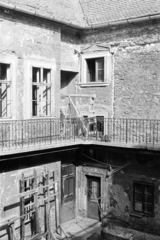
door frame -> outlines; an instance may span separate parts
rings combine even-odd
[[[67,220],[62,220],[64,212],[63,213],[63,209],[68,208],[66,207],[70,204],[73,204],[74,208],[73,206],[73,213],[74,217],[72,218],[73,220],[76,216],[76,178],[77,180],[76,175],[76,167],[75,163],[62,163],[61,166],[61,187],[60,185],[61,189],[61,212],[60,216],[62,223],[67,222]],[[65,197],[64,194],[64,186],[65,188],[64,184],[65,180],[69,179],[72,178],[74,179],[73,185],[74,183],[73,188],[73,195],[71,196]],[[63,175],[62,172],[62,168],[66,166],[67,167],[71,166],[72,164],[74,167],[74,171],[72,175],[72,173],[70,174]]]
[[[99,196],[100,194],[100,201],[99,202],[101,207],[101,196],[102,192],[101,185],[101,178],[98,176],[96,176],[86,175],[87,179],[87,216],[89,219],[89,198],[88,189],[89,183],[89,179],[93,179],[96,178],[98,179],[97,183],[98,181],[100,188],[99,190],[100,192]],[[98,218],[100,221],[101,219],[101,213],[99,213]],[[99,212],[99,209],[98,210]]]
[[[100,179],[100,184],[101,190],[100,188],[101,194],[101,207],[104,212],[105,208],[104,210],[105,191],[102,190],[105,188],[105,182],[106,170],[98,168],[90,167],[85,166],[85,167],[82,168],[82,186],[84,189],[83,195],[84,194],[83,200],[84,198],[83,207],[84,217],[87,217],[88,211],[88,205],[87,188],[87,181],[88,177],[99,177]]]

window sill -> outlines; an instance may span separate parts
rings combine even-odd
[[[140,213],[133,213],[133,212],[129,214],[130,216],[139,218],[146,217],[154,217],[154,214],[150,214]]]
[[[97,87],[101,86],[99,87],[107,86],[110,84],[106,82],[90,82],[88,83],[80,83],[80,87],[96,87],[99,86]]]

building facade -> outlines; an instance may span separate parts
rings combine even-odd
[[[4,1],[0,3],[0,162],[0,223],[1,231],[0,235],[2,239],[27,239],[54,238],[56,230],[59,234],[61,224],[79,216],[96,219],[102,222],[102,239],[160,239],[160,209],[159,146],[160,142],[159,138],[160,126],[159,118],[160,96],[159,92],[160,86],[160,19],[160,5],[158,1],[128,2],[86,0],[74,1],[37,1],[31,2],[27,0],[23,3],[17,0]]]

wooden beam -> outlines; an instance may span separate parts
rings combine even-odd
[[[34,200],[35,206],[34,204],[35,216],[35,220],[36,230],[36,234],[40,235],[39,236],[39,240],[41,235],[41,230],[39,221],[39,217],[38,204],[38,194],[36,191],[34,194]],[[37,172],[34,168],[34,188],[38,189],[37,188],[38,186],[37,177]]]
[[[26,218],[22,217],[21,219],[21,239],[24,240],[25,238],[25,220],[24,219]],[[24,209],[25,205],[25,200],[23,195],[21,198],[21,210],[20,215],[22,215],[23,216],[25,213]],[[21,184],[21,192],[22,194],[25,190],[24,185],[24,173],[22,173]]]
[[[78,97],[91,98],[96,98],[96,94],[61,94],[61,96],[68,97]]]

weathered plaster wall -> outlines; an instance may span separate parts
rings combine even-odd
[[[77,53],[79,53],[80,52],[81,42],[80,36],[78,32],[76,30],[67,28],[61,30],[61,70],[65,71],[76,72],[78,73],[80,69],[80,61]]]
[[[6,220],[12,219],[12,217],[19,217],[20,215],[20,205],[21,207],[20,198],[15,196],[20,193],[20,183],[22,179],[22,173],[24,174],[25,178],[28,177],[34,176],[34,169],[36,170],[37,174],[39,177],[37,181],[40,182],[41,180],[40,176],[41,176],[49,171],[50,171],[50,175],[51,177],[49,181],[51,185],[53,181],[58,180],[59,185],[60,183],[59,173],[60,171],[60,163],[57,158],[57,162],[43,164],[36,167],[37,166],[33,167],[32,166],[31,162],[30,165],[28,160],[28,168],[26,168],[24,163],[21,167],[19,164],[19,169],[11,171],[5,171],[0,173],[0,200],[1,198],[0,205],[0,222],[2,223]],[[44,230],[45,223],[44,216],[44,207],[42,203],[38,209],[39,213],[39,220],[42,233]],[[51,206],[51,219],[49,220],[53,223],[53,227],[55,230],[55,215],[54,217],[55,209],[55,205],[54,201],[52,201]],[[39,158],[39,162],[47,160],[49,162],[54,157],[50,156],[49,155],[46,159],[46,156],[40,156],[42,157],[32,157],[32,162],[37,162],[38,158]],[[16,229],[15,233],[17,238],[19,238],[21,233],[20,232],[20,219],[15,220],[15,229]],[[0,232],[0,238],[3,239],[7,239],[8,235],[7,228],[3,227]],[[30,235],[31,233],[30,224],[26,224],[25,230],[26,234]],[[21,161],[25,162],[25,159],[22,158]],[[56,179],[53,179],[53,171],[54,173],[54,178]],[[7,164],[11,164],[11,161],[10,163]]]
[[[3,37],[0,38],[0,56],[8,56],[8,58],[15,56],[17,60],[16,65],[16,100],[14,98],[13,101],[16,101],[14,110],[14,118],[21,119],[25,117],[25,108],[26,103],[30,105],[31,99],[28,101],[24,98],[26,89],[25,87],[26,85],[25,81],[31,81],[29,73],[32,69],[27,69],[26,60],[32,60],[46,63],[48,62],[52,64],[54,69],[53,73],[54,75],[52,85],[54,85],[54,90],[53,95],[55,99],[54,100],[52,106],[52,116],[59,117],[59,108],[58,104],[60,96],[59,97],[60,81],[60,56],[61,52],[60,47],[60,30],[57,26],[52,24],[48,22],[38,20],[34,18],[24,16],[19,14],[15,14],[11,12],[7,13],[0,11],[0,32],[3,33]],[[25,79],[27,73],[29,79]]]
[[[84,166],[79,170],[81,173],[81,184],[79,184],[79,197],[84,196],[84,201],[79,201],[79,214],[87,217],[87,200],[86,185],[84,182],[84,171],[86,175],[97,176],[102,175],[101,182],[103,185],[102,189],[101,202],[102,224],[103,232],[106,233],[106,239],[110,239],[107,234],[117,235],[130,240],[131,235],[135,239],[143,239],[145,234],[146,239],[149,239],[150,235],[160,236],[160,220],[159,216],[160,202],[160,184],[159,173],[160,169],[159,162],[159,156],[139,153],[121,151],[101,150],[103,149],[92,150],[88,148],[84,151],[85,155],[102,162],[102,164],[83,156],[83,160]],[[148,216],[144,214],[138,214],[133,211],[133,204],[132,202],[133,194],[132,190],[133,186],[133,180],[146,181],[151,180],[154,184],[154,216]],[[113,169],[118,169],[114,174]],[[104,164],[110,164],[112,167],[108,166]],[[158,236],[152,239],[159,239]],[[122,168],[118,170],[119,167],[123,167]]]
[[[112,27],[100,31],[96,30],[83,36],[83,47],[89,44],[97,43],[108,44],[111,48],[111,50],[114,54],[114,91],[112,91],[114,100],[113,103],[115,117],[138,118],[159,118],[159,114],[160,100],[159,96],[160,82],[160,71],[159,67],[160,61],[160,22],[153,21],[155,22],[146,22],[139,24],[133,24],[122,26]],[[100,89],[93,90],[91,89],[80,90],[89,93],[92,91],[96,91],[100,102],[101,96],[107,101],[101,100],[101,104],[105,110],[107,109],[111,101],[111,89],[108,94],[107,88],[103,88],[103,95]],[[104,94],[109,95],[104,98]]]
[[[97,87],[98,86],[92,87],[79,87],[77,92],[79,93],[77,94],[86,94],[91,95],[95,94],[96,96],[96,98],[94,100],[94,115],[100,116],[111,117],[112,117],[113,110],[112,105],[113,107],[113,83],[110,83],[109,86]],[[92,113],[89,113],[89,105],[90,103],[89,98],[87,102],[85,100],[87,99],[84,99],[85,104],[80,106],[82,112],[85,112],[84,116],[85,115],[92,116]],[[83,101],[80,103],[83,104]]]

